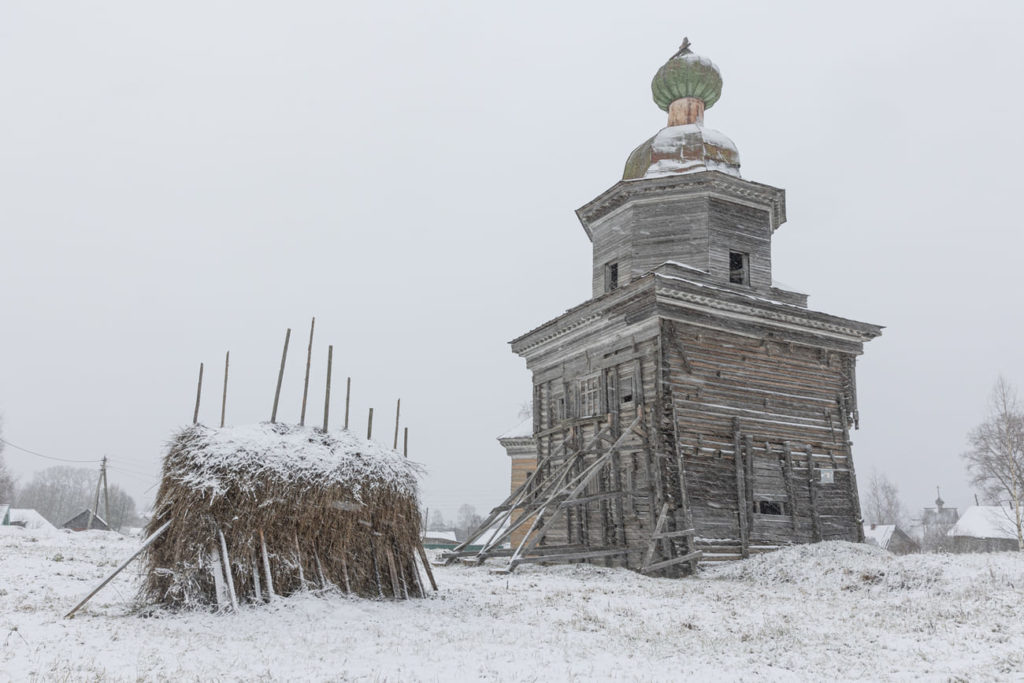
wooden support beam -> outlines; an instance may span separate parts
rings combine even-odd
[[[703,556],[703,551],[693,551],[685,555],[675,557],[652,564],[642,569],[641,572],[646,574],[665,569],[684,562],[693,563],[699,560]]]
[[[823,538],[821,524],[817,503],[817,490],[814,480],[814,468],[812,447],[808,445],[805,450],[807,459],[807,483],[809,494],[812,517],[812,527],[814,542],[820,542]]]
[[[786,441],[783,446],[784,450],[782,458],[784,481],[790,512],[791,529],[796,532],[797,524],[797,504],[794,483],[794,475],[792,461],[792,450],[790,442]]]
[[[662,532],[652,535],[652,538],[660,540],[661,539],[669,539],[683,537],[693,537],[695,534],[695,529],[690,528],[688,529]]]
[[[661,511],[651,536],[645,556],[641,571],[645,571],[647,567],[651,564],[656,549],[657,543],[663,527],[668,516],[669,505],[666,501],[661,507]]]
[[[543,555],[536,555],[528,557],[522,557],[518,559],[518,563],[563,562],[577,560],[585,560],[616,556],[627,554],[628,550],[623,548],[618,549],[592,550],[570,553],[558,553]]]
[[[741,450],[741,436],[739,418],[733,418],[733,439],[736,483],[738,516],[741,546],[741,553],[744,558],[749,557],[749,536],[743,462]]]

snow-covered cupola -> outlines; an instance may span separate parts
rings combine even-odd
[[[668,114],[668,126],[634,150],[627,161],[623,176],[625,180],[716,170],[738,177],[740,164],[738,150],[732,141],[722,133],[704,126],[704,113],[720,99],[722,87],[722,79],[717,66],[708,59],[693,53],[688,39],[684,39],[680,49],[657,72],[652,81],[652,93],[655,103]]]

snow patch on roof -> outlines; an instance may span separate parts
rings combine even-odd
[[[1016,539],[1017,535],[1015,530],[1014,513],[1013,509],[1007,506],[971,506],[947,533],[949,537],[965,537],[999,539]]]
[[[507,431],[499,436],[498,439],[528,438],[533,436],[533,419],[531,417],[524,420],[515,427]]]
[[[428,541],[434,540],[441,541],[446,541],[456,543],[457,541],[455,531],[450,530],[448,531],[427,531],[424,536],[424,539]]]
[[[887,548],[889,542],[896,528],[895,525],[864,524],[864,529],[865,541],[884,549]]]
[[[27,529],[37,530],[44,529],[54,529],[55,527],[39,513],[33,509],[23,509],[11,508],[9,511],[11,524],[17,524],[22,525]]]

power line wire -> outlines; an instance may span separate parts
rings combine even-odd
[[[100,459],[83,460],[67,459],[50,456],[27,449],[19,446],[0,437],[0,442],[25,453],[46,459],[60,462],[75,463],[99,463]]]

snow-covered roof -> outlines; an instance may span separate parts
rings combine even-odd
[[[1013,509],[1007,506],[970,506],[963,515],[948,531],[947,535],[951,537],[964,537],[998,539],[1017,539]]]
[[[38,530],[39,529],[54,529],[55,527],[39,513],[34,509],[23,509],[11,508],[9,511],[11,524],[17,523],[28,529]]]
[[[427,531],[424,536],[425,540],[432,540],[457,542],[456,535],[454,530],[450,530],[446,531]]]
[[[864,524],[864,533],[866,542],[876,545],[881,548],[886,549],[896,528],[896,525]]]
[[[497,439],[526,438],[533,437],[533,419],[531,417],[524,420],[515,427],[500,435]]]

